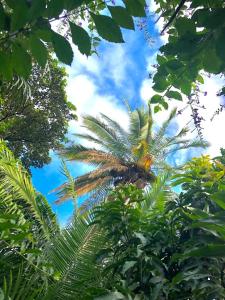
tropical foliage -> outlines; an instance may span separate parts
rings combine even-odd
[[[0,87],[0,137],[4,139],[10,149],[12,150],[16,157],[20,158],[27,169],[32,166],[41,167],[50,161],[49,150],[58,148],[61,143],[66,140],[65,136],[67,132],[68,124],[70,120],[76,119],[75,111],[75,107],[71,102],[67,101],[65,89],[67,76],[64,68],[59,67],[56,60],[48,59],[48,66],[45,70],[41,69],[37,64],[33,66],[32,72],[29,78],[26,82],[18,78],[14,77],[12,81],[2,81]]]
[[[170,115],[163,123],[161,127],[154,131],[153,126],[154,124],[150,106],[149,109],[137,109],[129,113],[129,128],[127,132],[120,124],[102,113],[100,119],[89,115],[83,117],[83,127],[88,130],[91,134],[76,134],[76,136],[89,142],[93,142],[99,148],[91,148],[78,144],[74,144],[61,150],[61,155],[71,161],[79,161],[93,165],[96,169],[84,175],[75,179],[75,187],[78,196],[88,193],[93,193],[91,200],[95,202],[104,195],[113,186],[124,183],[133,183],[140,188],[144,188],[148,184],[155,181],[155,175],[153,171],[156,173],[169,167],[166,163],[166,159],[174,153],[180,150],[195,147],[205,147],[209,144],[198,139],[190,141],[185,137],[188,132],[188,128],[184,128],[173,136],[168,136],[168,129],[176,115],[176,110],[171,111]],[[56,203],[61,203],[71,197],[66,183],[58,188],[60,197]]]
[[[59,229],[55,217],[44,198],[35,192],[30,182],[29,176],[2,142],[0,154],[1,190],[0,222],[1,230],[0,255],[1,276],[0,283],[0,296],[4,299],[134,299],[223,299],[225,288],[225,257],[224,217],[225,203],[225,166],[224,149],[222,155],[212,160],[207,155],[194,159],[185,165],[181,172],[172,178],[173,185],[182,184],[183,192],[179,194],[174,193],[170,187],[171,176],[169,172],[162,176],[158,176],[152,187],[144,191],[129,183],[113,189],[103,203],[84,215],[76,215],[66,229]]]
[[[73,58],[73,51],[70,43],[68,37],[72,38],[73,44],[77,45],[80,52],[88,56],[92,53],[92,45],[100,40],[100,37],[111,42],[122,43],[123,39],[120,27],[124,27],[128,29],[134,29],[133,16],[137,17],[141,17],[145,16],[145,0],[124,0],[125,7],[107,5],[105,1],[81,0],[67,0],[63,1],[59,0],[5,0],[0,2],[0,73],[5,79],[10,80],[14,74],[27,79],[30,74],[32,69],[32,60],[35,60],[42,68],[46,65],[49,51],[54,51],[58,59],[65,64],[71,65]],[[66,22],[70,29],[69,34],[65,37],[54,30],[54,24],[62,21]],[[84,20],[88,22],[89,32],[79,25]],[[107,9],[111,16],[100,13],[103,9]],[[71,14],[73,22],[70,21]]]
[[[192,98],[198,90],[196,87],[205,82],[201,74],[206,73],[214,74],[223,76],[225,69],[225,25],[224,20],[225,8],[225,4],[223,0],[217,0],[213,1],[207,0],[196,0],[192,1],[174,0],[170,1],[156,0],[158,7],[156,11],[159,15],[159,17],[165,19],[165,24],[161,34],[168,33],[168,42],[160,48],[161,54],[157,56],[157,61],[158,65],[153,80],[154,83],[153,88],[159,94],[155,95],[151,98],[151,103],[158,104],[154,107],[156,111],[161,110],[170,99],[182,100],[186,96]],[[224,86],[219,92],[218,90],[218,95],[224,95]]]

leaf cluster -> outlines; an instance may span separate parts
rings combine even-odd
[[[26,0],[6,0],[0,3],[0,75],[8,81],[15,75],[22,77],[26,79],[30,75],[32,68],[32,61],[38,62],[39,66],[44,67],[48,58],[48,54],[52,51],[60,61],[70,66],[73,59],[73,51],[68,37],[65,37],[54,30],[52,25],[54,21],[66,20],[70,15],[75,13],[77,17],[75,22],[69,22],[70,30],[72,41],[78,48],[81,53],[89,56],[91,53],[91,36],[83,27],[78,24],[80,19],[89,19],[94,23],[94,28],[99,36],[108,41],[118,43],[124,42],[120,27],[130,29],[134,29],[133,17],[140,16],[145,16],[145,1],[139,0],[123,0],[124,6],[108,6],[104,1],[80,0],[34,0],[30,1]],[[99,13],[104,9],[107,9],[111,16]],[[94,40],[100,40],[97,35]]]

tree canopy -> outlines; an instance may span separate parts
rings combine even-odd
[[[31,75],[25,84],[27,91],[26,93],[23,86],[20,88],[23,83],[19,78],[14,78],[14,81],[2,81],[1,86],[0,97],[1,101],[0,106],[0,137],[5,140],[7,144],[17,157],[19,157],[27,168],[33,167],[41,167],[50,161],[49,151],[57,148],[66,138],[65,136],[68,129],[68,122],[76,117],[75,112],[75,106],[67,100],[65,89],[67,76],[64,68],[58,66],[57,61],[50,59],[46,70],[41,69],[37,64],[33,66]]]
[[[119,6],[109,6],[106,1],[80,0],[5,0],[0,3],[0,73],[6,80],[11,79],[13,75],[17,75],[27,79],[32,69],[32,60],[35,60],[40,66],[44,67],[47,61],[49,51],[53,51],[59,60],[67,65],[71,65],[73,58],[73,52],[69,38],[70,35],[73,43],[77,45],[80,52],[88,56],[91,52],[92,44],[100,41],[99,37],[111,42],[122,43],[123,39],[120,27],[130,29],[134,29],[133,16],[137,17],[141,17],[145,16],[145,0],[124,0],[125,7]],[[65,37],[54,30],[52,25],[55,21],[59,22],[63,19],[70,28],[68,37]],[[83,20],[88,21],[88,31],[78,24]],[[111,16],[102,13],[103,9],[107,9]],[[69,21],[72,14],[73,22]]]

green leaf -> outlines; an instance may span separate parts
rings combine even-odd
[[[197,249],[190,251],[189,252],[184,254],[183,257],[225,257],[225,245],[216,245],[212,244],[214,245],[209,245],[201,247],[200,247]]]
[[[165,101],[163,101],[160,103],[164,108],[165,109],[167,110],[168,108],[169,107],[167,102]]]
[[[191,19],[189,19],[185,17],[181,17],[176,20],[175,26],[177,30],[179,35],[183,35],[189,33],[195,33],[196,29],[196,27],[194,21]]]
[[[153,86],[152,88],[157,92],[161,92],[160,93],[165,91],[168,88],[169,84],[166,79],[160,78],[161,79],[157,79],[157,80]]]
[[[169,98],[172,98],[177,100],[182,101],[182,96],[179,92],[175,91],[169,91],[165,93],[167,94],[165,95]]]
[[[50,18],[59,16],[62,11],[63,11],[64,7],[64,1],[60,0],[51,0],[48,4],[46,13],[49,18],[50,16]]]
[[[134,30],[134,24],[133,19],[128,12],[126,8],[119,6],[108,6],[108,8],[110,12],[112,17],[116,22],[119,26],[129,29]]]
[[[20,0],[14,8],[11,18],[11,31],[15,31],[24,27],[24,26],[28,20],[28,7],[25,0]]]
[[[11,79],[13,74],[12,71],[12,65],[11,61],[10,56],[9,54],[4,52],[0,52],[0,73],[6,80],[10,80]]]
[[[216,193],[214,193],[211,197],[211,199],[219,206],[223,209],[225,210],[225,191],[220,191]]]
[[[202,84],[204,84],[204,78],[199,74],[197,77],[197,81],[201,83]]]
[[[179,60],[175,59],[168,61],[165,66],[166,66],[166,68],[170,71],[174,71],[178,72],[176,71],[184,66],[183,65]]]
[[[203,55],[203,59],[202,61],[204,70],[207,72],[217,74],[221,72],[222,71],[221,68],[222,62],[218,56],[217,55],[215,48],[206,48]]]
[[[157,56],[157,62],[161,65],[167,62],[167,60],[164,56],[158,55]]]
[[[72,36],[72,40],[74,44],[78,46],[79,51],[83,54],[85,54],[88,56],[90,55],[91,49],[91,43],[90,38],[88,34],[82,27],[78,26],[77,25],[70,22],[70,27]]]
[[[157,113],[162,110],[160,106],[158,105],[154,107],[154,113]]]
[[[125,273],[134,266],[137,262],[135,261],[126,261],[123,266],[122,273],[124,274]]]
[[[41,40],[39,39],[34,35],[32,35],[29,40],[29,44],[32,55],[36,60],[41,67],[44,67],[46,63],[48,55],[48,52],[45,46]]]
[[[32,0],[32,4],[30,8],[28,13],[28,17],[29,21],[34,20],[41,16],[45,9],[46,1],[44,0]]]
[[[157,94],[153,96],[150,101],[151,104],[161,103],[162,100],[162,96],[161,96]]]
[[[6,26],[7,18],[7,17],[3,8],[2,4],[0,2],[0,30],[2,29],[4,30]]]
[[[119,27],[113,19],[107,16],[102,15],[98,15],[91,13],[91,16],[96,26],[96,29],[99,35],[103,38],[111,42],[120,43],[124,43],[121,31]]]
[[[135,0],[123,0],[123,3],[124,1],[126,7],[132,16],[139,17],[144,17],[146,16],[145,9],[145,5],[141,2],[143,1]]]
[[[52,41],[54,49],[55,52],[58,59],[62,62],[70,66],[73,60],[73,52],[70,44],[64,37],[53,31],[52,32]]]
[[[222,28],[220,33],[217,38],[216,43],[216,52],[219,58],[223,61],[225,61],[225,30]]]
[[[93,0],[64,0],[64,5],[66,10],[68,11],[73,10],[77,8],[83,4],[88,4]]]
[[[31,62],[31,58],[29,54],[19,45],[18,44],[14,44],[13,46],[12,59],[12,65],[14,70],[17,74],[18,75],[23,77],[26,79],[27,79],[31,72],[32,65]]]

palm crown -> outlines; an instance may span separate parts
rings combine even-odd
[[[133,111],[129,111],[129,129],[126,130],[117,122],[102,113],[100,119],[89,115],[83,116],[83,127],[88,130],[91,134],[76,134],[78,137],[94,143],[97,147],[93,148],[86,147],[80,144],[74,144],[61,150],[60,154],[67,159],[73,161],[78,161],[93,165],[96,169],[84,175],[76,178],[74,182],[78,196],[90,193],[92,200],[100,197],[106,193],[110,187],[123,183],[133,183],[142,188],[156,179],[152,167],[156,168],[165,167],[168,155],[176,151],[193,147],[207,147],[207,143],[198,139],[190,140],[184,138],[188,132],[188,128],[184,128],[174,136],[165,135],[171,122],[177,114],[175,108],[159,129],[154,132],[152,128],[153,122],[150,106],[148,110],[143,109],[137,109]],[[60,203],[72,197],[68,188],[68,183],[65,183],[53,191],[58,191],[59,198],[55,203]]]

